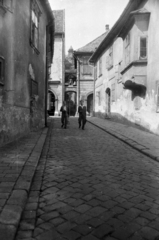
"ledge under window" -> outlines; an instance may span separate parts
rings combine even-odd
[[[130,67],[140,65],[147,65],[147,59],[142,59],[144,60],[139,60],[133,61],[124,68],[122,70],[120,73],[123,75]]]

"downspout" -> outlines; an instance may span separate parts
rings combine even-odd
[[[93,68],[94,79],[93,86],[93,115],[95,118],[95,84],[96,78],[95,80],[96,76],[96,73],[95,75],[96,69],[95,70],[95,65],[94,63]]]

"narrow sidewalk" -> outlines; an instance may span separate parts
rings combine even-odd
[[[159,161],[159,136],[149,132],[141,130],[137,128],[119,123],[111,121],[112,120],[103,119],[95,117],[91,117],[87,119],[90,123],[97,126],[105,131],[121,140],[134,148],[139,151],[157,161]]]
[[[48,129],[44,128],[36,132],[32,132],[27,136],[15,141],[0,148],[0,237],[1,240],[13,240],[15,236],[20,219],[28,197],[35,171],[39,161],[45,140],[47,135]]]

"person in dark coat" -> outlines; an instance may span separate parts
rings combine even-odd
[[[79,118],[78,119],[79,125],[79,129],[81,126],[82,124],[82,129],[83,131],[86,123],[86,108],[83,104],[83,103],[82,99],[80,102],[80,106],[78,108]]]
[[[61,127],[67,128],[67,108],[66,103],[67,102],[63,101],[63,105],[61,107],[60,111],[62,112],[61,121],[62,124]]]

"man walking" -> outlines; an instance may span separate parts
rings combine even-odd
[[[79,119],[78,118],[79,125],[79,129],[81,126],[82,124],[82,129],[83,131],[86,123],[86,108],[83,104],[83,100],[80,101],[80,106],[78,107]]]
[[[62,126],[61,124],[62,129],[63,127],[66,128],[67,126],[67,108],[66,103],[67,102],[63,101],[63,105],[62,105],[60,110],[62,113],[61,120]]]

